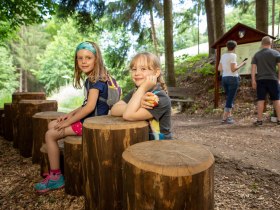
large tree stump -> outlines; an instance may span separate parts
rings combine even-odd
[[[4,113],[4,108],[0,108],[0,136],[4,136],[4,124],[5,126],[4,118],[5,114]]]
[[[83,157],[82,162],[84,186],[85,204],[85,209],[110,210],[122,210],[122,177],[121,170],[122,152],[130,145],[148,140],[148,124],[146,121],[128,122],[119,117],[105,116],[99,116],[86,119],[83,125],[83,140],[82,144],[83,150]]]
[[[14,148],[18,148],[19,147],[18,143],[19,137],[19,118],[21,114],[19,111],[19,102],[22,100],[45,100],[46,98],[46,96],[44,92],[16,92],[12,94],[12,134],[13,146]]]
[[[43,143],[40,149],[41,154],[40,163],[40,174],[42,177],[46,177],[49,173],[50,169],[50,165],[48,157],[47,145],[44,143]],[[64,143],[64,139],[59,139],[58,142],[60,153],[60,165],[61,173],[64,174]]]
[[[10,103],[5,103],[4,106],[4,116],[5,114],[4,121],[5,124],[4,129],[4,138],[9,141],[12,141],[12,131],[13,133],[12,128],[12,104]]]
[[[82,164],[81,165],[82,157],[82,137],[80,136],[69,136],[64,139],[64,166],[65,188],[65,192],[68,194],[78,196],[83,194],[83,189],[82,185],[83,185]]]
[[[41,154],[40,149],[43,143],[45,143],[45,133],[46,133],[48,129],[48,125],[51,121],[56,119],[60,116],[64,115],[66,114],[62,112],[50,111],[46,111],[44,112],[40,112],[35,114],[32,118],[33,133],[33,137],[32,156],[32,163],[40,163]]]
[[[210,210],[214,208],[214,189],[213,185],[214,179],[214,157],[207,149],[200,145],[181,140],[171,140],[167,141],[149,141],[133,145],[124,151],[123,155],[123,189],[124,195],[123,210],[177,210]]]
[[[21,114],[19,118],[19,139],[18,144],[20,152],[20,154],[24,157],[31,157],[32,155],[33,135],[32,116],[37,113],[39,112],[46,111],[57,111],[57,101],[53,100],[21,100],[19,103],[19,110]]]

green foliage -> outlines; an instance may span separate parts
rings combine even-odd
[[[7,103],[11,103],[12,101],[12,94],[8,92],[4,92],[0,91],[0,108],[4,108],[4,104]]]
[[[209,63],[208,62],[208,54],[199,54],[195,56],[192,56],[184,55],[177,58],[175,58],[175,70],[176,76],[183,75],[187,73],[191,73],[195,72],[205,76],[208,75],[214,75],[214,66]]]
[[[13,93],[18,86],[18,82],[17,80],[18,74],[16,73],[16,69],[12,62],[12,58],[9,52],[8,48],[0,46],[0,94],[2,95],[5,93],[9,94]]]
[[[61,27],[57,32],[57,35],[53,36],[54,41],[49,43],[43,55],[39,57],[40,69],[37,71],[33,71],[36,77],[40,82],[44,84],[45,89],[48,94],[59,89],[59,87],[73,81],[74,67],[74,55],[76,46],[81,42],[85,40],[92,40],[99,41],[93,36],[85,38],[78,32],[72,19],[68,19]]]
[[[83,102],[84,98],[80,96],[77,96],[73,97],[67,98],[67,100],[65,100],[59,104],[60,107],[66,109],[66,108],[69,109],[73,109],[71,110],[78,108],[76,107],[80,107]]]
[[[50,0],[22,0],[20,1],[0,1],[0,17],[1,23],[0,32],[4,32],[0,34],[0,42],[3,41],[9,37],[9,33],[16,29],[22,25],[30,25],[36,23],[40,23],[44,21],[49,15],[54,14],[55,9],[55,5],[54,1]],[[10,26],[9,29],[5,30],[6,26]],[[2,23],[5,23],[5,26],[3,27]]]

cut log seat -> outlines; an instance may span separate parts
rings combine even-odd
[[[65,192],[68,194],[72,195],[79,196],[83,194],[83,184],[82,163],[81,165],[82,157],[82,137],[80,136],[69,136],[64,139],[64,166],[65,188]]]
[[[205,148],[198,144],[191,143],[185,140],[167,140],[163,141],[149,141],[136,144],[127,148],[122,155],[123,159],[123,210],[141,210],[139,209],[152,210],[156,209],[165,210],[210,210],[214,208],[214,156]]]

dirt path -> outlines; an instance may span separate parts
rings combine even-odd
[[[176,138],[189,140],[206,146],[213,154],[222,158],[229,159],[238,162],[242,162],[248,165],[252,165],[256,168],[266,169],[280,175],[280,126],[278,126],[274,123],[268,122],[264,122],[263,126],[259,127],[254,126],[250,118],[237,119],[237,122],[233,125],[225,125],[220,123],[220,119],[190,117],[183,114],[176,114],[173,118],[173,130]]]

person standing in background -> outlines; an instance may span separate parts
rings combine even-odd
[[[218,66],[219,71],[222,71],[222,85],[224,89],[226,96],[226,102],[222,119],[222,123],[231,124],[235,123],[232,117],[232,110],[237,91],[239,86],[240,80],[239,74],[238,71],[241,67],[245,65],[247,59],[244,59],[238,66],[237,63],[237,55],[235,54],[235,50],[237,45],[236,41],[232,40],[229,40],[226,44],[228,51],[222,55],[220,60],[219,67]]]
[[[272,45],[272,39],[268,36],[264,36],[261,41],[262,49],[255,54],[252,60],[251,64],[252,64],[251,68],[252,88],[257,90],[257,111],[258,113],[257,120],[254,124],[258,126],[262,125],[263,121],[263,113],[266,94],[269,92],[270,98],[273,102],[274,108],[276,112],[277,116],[277,124],[280,125],[280,102],[279,98],[280,70],[280,54],[278,51],[271,49]],[[277,73],[276,66],[278,66],[278,76]]]

